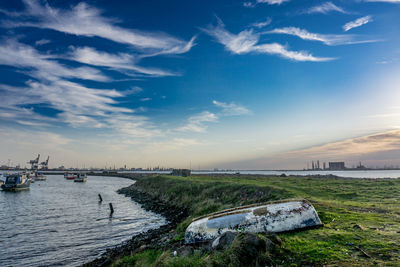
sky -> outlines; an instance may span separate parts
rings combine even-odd
[[[160,166],[198,169],[217,168],[246,169],[302,169],[312,160],[329,161],[345,161],[348,166],[362,162],[369,166],[400,165],[400,0],[344,0],[322,1],[305,0],[191,1],[123,1],[89,0],[85,1],[39,0],[0,1],[0,164],[20,164],[24,166],[39,153],[45,158],[50,155],[49,167],[146,167]]]

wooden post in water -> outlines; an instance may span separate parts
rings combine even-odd
[[[110,215],[111,217],[114,212],[113,206],[112,203],[109,203],[110,211]]]
[[[101,194],[98,194],[99,198],[99,202],[102,202],[103,200]]]

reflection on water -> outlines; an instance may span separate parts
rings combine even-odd
[[[116,193],[117,189],[131,185],[135,181],[112,177],[88,177],[87,183],[76,183],[66,180],[60,175],[48,176],[47,181],[42,181],[31,184],[30,190],[18,192],[0,192],[0,266],[9,266],[68,265],[79,265],[97,257],[108,248],[115,246],[128,239],[133,235],[165,223],[164,219],[160,216],[142,209],[129,198]],[[113,203],[115,211],[111,219],[109,216],[109,202]],[[102,194],[103,202],[99,203],[98,193]]]

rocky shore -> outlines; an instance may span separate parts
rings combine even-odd
[[[109,266],[114,261],[122,257],[131,255],[146,249],[151,249],[155,247],[163,247],[169,245],[169,240],[173,238],[172,231],[176,228],[178,224],[186,218],[188,214],[187,211],[164,203],[152,197],[148,194],[140,191],[133,184],[131,186],[118,190],[118,193],[123,194],[128,197],[131,197],[132,200],[142,205],[145,210],[151,211],[162,215],[167,219],[168,223],[156,229],[149,230],[132,237],[131,239],[116,247],[108,250],[98,258],[90,262],[83,264],[84,267],[105,266]],[[130,175],[124,178],[136,179],[140,177]]]

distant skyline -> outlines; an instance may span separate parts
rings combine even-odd
[[[39,153],[44,157],[50,155],[50,167],[66,166],[87,167],[121,166],[140,167],[160,166],[171,167],[250,169],[303,169],[311,160],[346,161],[350,167],[361,161],[368,166],[400,165],[400,0],[306,1],[280,0],[228,1],[104,1],[17,0],[0,2],[0,166],[11,162],[24,164]]]

